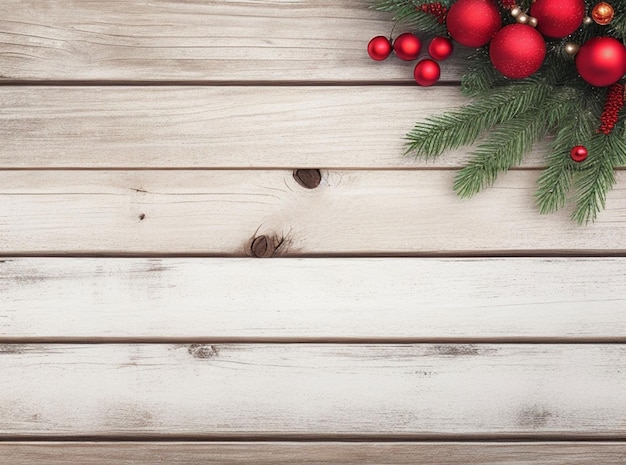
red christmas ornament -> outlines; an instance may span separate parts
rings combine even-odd
[[[583,161],[587,158],[588,154],[588,150],[583,146],[579,145],[572,148],[570,154],[572,160],[578,163],[582,162]]]
[[[438,64],[434,61],[430,59],[424,59],[417,63],[414,70],[414,77],[417,83],[421,86],[431,86],[439,80],[440,76],[440,68]]]
[[[497,4],[491,0],[458,0],[451,7],[448,13],[446,23],[448,31],[453,39],[463,45],[469,47],[480,47],[487,44],[501,27],[501,19]]]
[[[546,52],[546,45],[544,40],[540,33],[530,26],[521,24],[511,24],[501,29],[491,41],[489,53],[491,61],[496,69],[506,77],[514,79],[520,79],[528,77],[538,70],[543,62]]]
[[[581,45],[575,59],[576,68],[582,79],[594,86],[601,87],[605,87],[615,83],[626,73],[626,47],[619,41],[610,37],[597,37],[589,40]]]
[[[445,37],[437,36],[432,39],[429,45],[428,50],[430,56],[434,59],[440,61],[444,60],[451,56],[453,49],[453,44],[451,40]]]
[[[530,15],[537,19],[537,29],[544,35],[551,38],[563,38],[571,34],[580,27],[585,16],[585,5],[584,0],[536,0],[531,6]]]
[[[392,46],[390,40],[383,36],[377,36],[372,39],[368,44],[367,50],[369,55],[373,60],[380,61],[385,60],[390,54],[392,50]]]
[[[403,33],[395,39],[393,46],[394,51],[399,58],[406,61],[416,60],[419,55],[421,48],[421,42],[413,33]]]

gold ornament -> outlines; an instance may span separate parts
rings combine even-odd
[[[590,25],[593,21],[591,17],[587,16],[583,19],[583,24],[586,25]]]
[[[579,45],[574,43],[566,43],[564,47],[565,52],[569,55],[574,55],[578,52],[579,48]]]
[[[528,25],[535,28],[537,27],[537,19],[533,17],[529,17]]]
[[[522,15],[522,11],[519,6],[515,6],[515,7],[511,9],[511,15],[515,18],[517,18],[521,13]]]
[[[522,13],[519,15],[518,15],[516,19],[518,23],[523,24],[527,24],[529,20],[529,18],[526,14]]]
[[[605,2],[600,2],[593,7],[591,16],[592,16],[593,21],[600,25],[605,25],[610,24],[614,17],[614,9],[609,3]]]

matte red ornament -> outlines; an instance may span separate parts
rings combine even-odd
[[[501,17],[496,3],[492,0],[458,0],[451,7],[448,13],[446,23],[448,31],[453,39],[463,45],[469,47],[480,47],[487,44],[501,27],[502,23]]]
[[[546,46],[545,41],[541,34],[532,27],[527,25],[519,24],[511,24],[501,29],[496,35],[491,42],[489,52],[491,61],[496,69],[506,77],[514,79],[520,79],[528,77],[537,71],[543,62],[546,52]]]
[[[588,154],[588,150],[583,146],[579,145],[572,148],[570,154],[572,160],[578,163],[582,162],[583,161],[587,158]]]
[[[369,55],[373,60],[380,61],[385,60],[390,54],[392,50],[392,45],[390,41],[386,37],[382,36],[377,36],[372,39],[368,44],[367,50]]]
[[[530,15],[537,19],[537,29],[544,35],[551,38],[563,38],[573,33],[580,27],[585,16],[585,5],[584,0],[536,0],[531,6]]]
[[[429,45],[428,50],[430,56],[434,59],[440,61],[444,60],[450,57],[453,51],[453,44],[451,40],[445,37],[437,36],[432,39]]]
[[[417,63],[414,70],[414,77],[417,83],[421,86],[430,86],[434,84],[439,80],[440,76],[440,68],[437,62],[430,59],[424,59]]]
[[[619,41],[610,37],[597,37],[589,40],[581,45],[575,59],[576,68],[582,79],[594,86],[599,87],[605,87],[615,83],[626,73],[626,47]]]
[[[415,60],[419,55],[421,48],[421,41],[413,33],[403,33],[396,38],[393,45],[394,52],[401,59],[407,61]]]

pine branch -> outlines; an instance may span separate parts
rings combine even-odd
[[[419,9],[421,5],[432,3],[432,1],[410,0],[377,0],[372,7],[378,11],[390,12],[394,13],[394,20],[398,21],[406,25],[414,28],[425,34],[446,34],[446,30],[445,25],[439,23],[434,16]],[[439,2],[444,6],[449,6],[449,0],[443,0]]]
[[[542,80],[529,80],[499,88],[470,104],[455,111],[448,112],[441,115],[428,118],[422,122],[418,122],[413,129],[407,136],[407,153],[432,158],[439,156],[445,151],[474,143],[481,134],[497,125],[510,120],[523,113],[538,109],[552,89]]]
[[[484,188],[493,184],[500,173],[508,171],[511,167],[519,165],[522,161],[524,155],[531,151],[534,143],[545,136],[548,131],[545,119],[537,111],[529,111],[497,127],[489,133],[484,143],[480,144],[472,153],[472,157],[468,164],[458,172],[454,184],[454,189],[459,196],[463,198],[470,197]]]
[[[619,135],[617,130],[608,135],[596,134],[587,145],[590,155],[584,163],[588,166],[578,173],[575,180],[576,194],[575,198],[576,208],[571,216],[580,225],[595,221],[597,214],[606,206],[606,195],[615,183],[615,168],[626,163],[626,145]]]

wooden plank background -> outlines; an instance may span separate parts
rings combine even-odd
[[[381,64],[368,59],[364,48],[371,37],[391,32],[392,17],[369,9],[369,0],[219,1],[174,0],[4,0],[0,5],[0,419],[0,464],[264,463],[568,465],[626,463],[625,363],[626,321],[626,191],[623,170],[596,225],[579,227],[570,222],[567,210],[552,216],[538,216],[532,198],[545,144],[540,144],[524,163],[474,199],[461,202],[451,191],[452,179],[471,149],[460,149],[428,164],[403,156],[403,136],[416,120],[464,104],[458,85],[468,51],[460,48],[442,66],[442,81],[432,88],[417,88],[412,81],[412,65],[392,58]],[[293,169],[320,170],[320,186],[309,190],[296,182]]]

